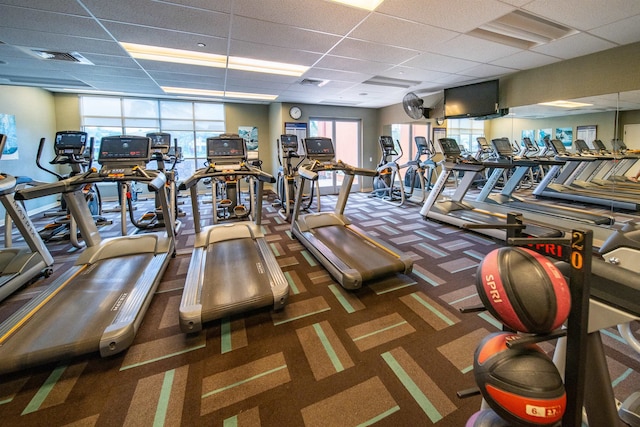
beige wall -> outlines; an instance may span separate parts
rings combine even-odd
[[[56,179],[51,175],[41,170],[36,167],[36,155],[40,139],[44,137],[46,141],[43,152],[44,165],[48,165],[47,159],[53,159],[52,139],[56,131],[56,106],[53,97],[50,92],[38,88],[7,86],[0,85],[0,113],[15,115],[19,148],[18,152],[19,160],[0,160],[0,171],[7,174],[28,176],[36,180],[51,182]],[[31,211],[50,206],[56,203],[56,196],[51,196],[26,202],[26,207]],[[0,208],[0,216],[4,219],[4,209]]]

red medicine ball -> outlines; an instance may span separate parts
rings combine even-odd
[[[560,327],[568,316],[571,303],[569,287],[564,277],[557,267],[547,258],[529,249],[516,247],[504,247],[492,251],[483,259],[478,268],[476,278],[476,286],[482,302],[492,315],[513,330],[530,333],[547,333]]]
[[[506,345],[507,341],[517,336],[509,333],[499,332],[488,335],[481,341],[474,355],[474,376],[482,395],[489,405],[500,417],[513,424],[529,426],[551,426],[561,420],[566,407],[566,395],[561,376],[550,358],[535,344],[524,347],[510,348]]]

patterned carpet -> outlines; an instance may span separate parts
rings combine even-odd
[[[414,272],[372,283],[355,292],[344,291],[289,233],[289,226],[267,202],[262,223],[268,242],[292,287],[289,302],[283,311],[260,310],[210,323],[203,332],[192,336],[181,333],[178,324],[178,308],[194,239],[189,203],[181,205],[186,213],[177,243],[178,255],[171,261],[133,345],[127,351],[106,360],[93,353],[70,361],[4,376],[0,381],[0,417],[3,426],[118,426],[122,425],[259,426],[352,426],[376,424],[382,426],[462,426],[479,407],[480,398],[458,399],[456,392],[473,386],[472,357],[478,341],[501,326],[487,313],[460,314],[458,308],[479,303],[474,284],[475,269],[485,255],[500,244],[487,238],[421,218],[417,204],[398,207],[355,193],[348,203],[347,215],[361,228],[410,254],[415,261]],[[624,400],[640,383],[640,357],[623,344],[615,329],[603,334],[616,396]],[[50,278],[31,285],[0,304],[0,321],[44,288]],[[55,275],[62,273],[78,254],[67,242],[49,243],[56,260]],[[109,214],[115,224],[100,228],[106,237],[120,234],[119,214]],[[202,204],[203,219],[210,219],[211,205]],[[335,199],[329,195],[321,201],[326,211]],[[138,212],[145,212],[145,202],[138,202]],[[36,221],[40,226],[47,221],[40,216]]]

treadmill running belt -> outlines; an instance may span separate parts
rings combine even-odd
[[[207,249],[201,299],[203,321],[213,320],[220,317],[221,312],[233,313],[236,306],[242,306],[245,310],[249,307],[261,307],[272,304],[273,298],[269,274],[255,242],[249,237],[218,242],[209,245]]]
[[[376,246],[367,240],[361,235],[357,234],[341,224],[332,226],[326,226],[313,229],[313,235],[333,251],[334,255],[350,267],[358,271],[362,276],[363,282],[379,277],[392,274],[399,271],[404,271],[405,267],[398,257]]]
[[[126,296],[130,294],[133,287],[145,271],[141,266],[149,265],[154,253],[146,253],[129,256],[102,260],[88,267],[44,306],[0,347],[0,361],[3,365],[30,366],[31,362],[44,363],[70,357],[76,355],[99,351],[100,338],[107,327],[111,324]]]

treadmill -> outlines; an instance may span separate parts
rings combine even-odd
[[[498,213],[489,208],[482,209],[473,202],[463,200],[476,178],[486,167],[494,169],[493,174],[501,175],[503,170],[514,166],[510,162],[502,161],[493,161],[481,162],[472,158],[462,157],[460,148],[455,139],[449,138],[440,138],[439,142],[445,158],[442,163],[442,170],[432,190],[420,211],[422,216],[454,225],[462,228],[470,224],[479,224],[483,227],[473,230],[505,241],[507,233],[504,229],[499,227],[506,225],[506,214]],[[559,237],[563,235],[561,231],[542,225],[534,224],[527,220],[522,231],[523,235],[535,237]],[[451,196],[447,197],[442,194],[450,177],[455,172],[463,172],[462,178]],[[491,225],[498,227],[487,227]]]
[[[343,213],[355,175],[374,177],[377,171],[359,168],[335,160],[335,150],[331,139],[323,137],[304,138],[303,144],[307,158],[311,162],[299,169],[299,175],[302,181],[297,190],[292,221],[292,233],[315,257],[344,289],[357,289],[362,287],[365,282],[399,273],[411,273],[413,264],[412,259],[391,246],[364,234],[364,232],[353,225]],[[300,208],[304,180],[317,181],[320,173],[324,171],[331,172],[343,172],[344,176],[335,207],[334,212],[319,212],[300,215]]]
[[[19,179],[11,175],[0,173],[0,201],[5,209],[9,221],[5,221],[5,248],[0,249],[0,302],[24,285],[41,276],[50,276],[52,272],[53,259],[37,231],[22,203],[16,202],[14,196]],[[26,243],[26,247],[8,247],[11,234],[11,223],[16,225]],[[7,139],[6,135],[0,133],[0,159]]]
[[[561,199],[581,202],[615,208],[636,211],[640,209],[640,196],[632,196],[618,192],[602,188],[598,189],[587,189],[575,187],[565,184],[572,181],[572,177],[575,177],[576,170],[581,162],[593,162],[599,160],[592,156],[578,156],[570,155],[560,140],[555,139],[550,142],[550,146],[556,155],[556,159],[566,161],[567,165],[563,168],[560,166],[553,166],[534,190],[533,194],[538,197],[543,197]]]
[[[562,218],[572,221],[594,225],[610,225],[614,224],[614,218],[610,216],[593,214],[585,210],[527,202],[514,196],[513,193],[530,168],[542,165],[549,166],[565,164],[562,162],[545,159],[514,158],[511,145],[507,138],[497,138],[491,140],[491,144],[497,156],[511,163],[514,168],[513,173],[504,185],[500,193],[491,193],[498,179],[503,174],[497,168],[490,177],[480,193],[476,198],[476,202],[483,202],[505,206],[507,209],[542,214],[549,217],[548,221],[555,221],[554,218]]]
[[[207,139],[207,152],[208,166],[198,170],[181,184],[180,190],[190,190],[195,230],[195,242],[179,309],[179,323],[183,332],[188,333],[201,331],[204,323],[237,313],[272,305],[275,310],[282,309],[288,300],[289,284],[263,235],[260,225],[264,182],[275,183],[274,177],[247,163],[247,151],[243,137],[233,135]],[[237,180],[248,178],[252,209],[248,219],[235,222],[223,223],[202,227],[198,201],[197,183],[204,179],[221,180],[226,178]],[[212,215],[216,215],[215,204]]]
[[[105,357],[120,353],[131,345],[160,280],[171,258],[175,254],[173,228],[169,227],[163,232],[101,239],[82,192],[85,185],[103,182],[137,181],[146,183],[151,192],[164,192],[166,181],[162,173],[144,168],[150,158],[151,138],[134,136],[111,136],[102,138],[99,157],[100,171],[92,170],[57,182],[24,189],[16,192],[16,199],[25,200],[61,193],[77,223],[86,246],[72,267],[0,325],[0,373],[15,371],[95,352]],[[171,214],[165,197],[161,197],[163,213],[167,219]]]

